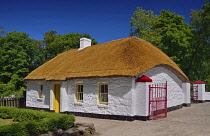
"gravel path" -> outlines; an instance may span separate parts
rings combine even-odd
[[[97,133],[95,136],[210,136],[210,102],[205,102],[207,103],[192,104],[191,107],[184,107],[181,109],[169,112],[168,111],[168,116],[169,117],[160,119],[148,121],[120,121],[116,120],[100,119],[81,117],[76,116],[76,122],[90,123],[94,123]]]

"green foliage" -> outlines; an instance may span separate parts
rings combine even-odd
[[[157,22],[158,20],[158,16],[154,14],[154,12],[150,10],[148,11],[145,10],[140,7],[137,7],[137,10],[136,10],[131,18],[130,24],[131,24],[130,36],[134,36],[139,37],[145,40],[150,42],[155,45],[156,44],[157,46],[159,42],[160,44],[161,37],[159,28],[155,28],[154,26]]]
[[[27,125],[25,126],[28,131],[29,134],[32,135],[36,135],[34,136],[41,134],[43,131],[44,124],[40,121],[29,121],[25,124]]]
[[[6,84],[0,83],[0,94],[7,96],[11,94],[13,91],[14,93],[15,87],[15,85],[13,84]]]
[[[57,32],[53,30],[52,31],[46,32],[44,35],[44,41],[42,41],[46,44],[45,53],[46,61],[53,58],[54,57],[63,52],[72,49],[79,48],[80,40],[80,38],[86,37],[92,40],[92,45],[93,45],[97,44],[96,40],[92,38],[91,37],[89,34],[83,34],[75,33],[63,34],[65,35],[57,34]]]
[[[171,11],[161,10],[157,23],[154,25],[155,29],[157,28],[159,29],[161,33],[160,34],[162,37],[160,43],[157,45],[155,45],[159,48],[176,62],[182,70],[186,73],[188,72],[187,68],[189,68],[189,64],[188,62],[192,55],[192,50],[193,50],[190,44],[192,37],[192,30],[189,24],[185,23],[184,21],[184,17],[175,13],[169,12]]]
[[[11,117],[16,121],[21,122],[19,123],[0,127],[0,135],[8,136],[12,135],[11,136],[17,133],[18,136],[21,135],[21,136],[30,135],[39,135],[48,131],[54,131],[58,129],[67,129],[73,127],[73,123],[75,120],[74,116],[73,115],[69,115],[53,113],[38,111],[26,109],[19,109],[15,107],[6,107],[2,106],[1,108],[0,106],[0,118],[2,114],[3,117],[5,113],[10,119]]]
[[[0,94],[5,95],[17,94],[21,94],[21,92],[25,90],[26,83],[24,82],[23,78],[32,71],[50,59],[65,51],[79,47],[79,39],[83,37],[92,39],[92,45],[98,44],[89,34],[85,34],[71,33],[63,35],[57,34],[57,31],[50,31],[45,33],[44,41],[39,41],[28,38],[28,34],[15,31],[8,33],[4,35],[3,27],[0,26],[0,83]]]
[[[210,76],[210,32],[210,2],[206,1],[201,10],[197,11],[193,11],[191,14],[191,26],[184,22],[184,17],[170,11],[162,10],[160,11],[160,15],[155,15],[153,11],[149,10],[149,11],[144,10],[141,8],[137,8],[132,17],[130,22],[132,29],[131,27],[130,35],[139,37],[145,40],[150,42],[161,50],[174,60],[189,78],[192,81],[201,80],[205,82],[209,82]]]
[[[40,46],[36,45],[34,40],[30,39],[26,33],[22,33],[14,31],[15,32],[8,33],[4,36],[0,37],[0,66],[1,64],[0,71],[0,81],[3,85],[7,84],[5,89],[3,89],[3,92],[8,91],[13,91],[18,90],[22,87],[25,86],[25,81],[24,83],[23,78],[31,71],[33,70],[37,67],[36,63],[37,64],[36,60],[39,55],[38,49],[39,47]]]
[[[0,118],[5,119],[9,119],[10,118],[8,114],[4,113],[0,113]]]
[[[54,113],[42,112],[34,110],[24,109],[19,109],[15,107],[11,107],[1,106],[0,109],[0,113],[5,113],[9,116],[13,118],[15,122],[16,121],[21,122],[31,120],[39,120],[44,118],[47,117],[45,116],[50,117],[54,115]]]
[[[201,80],[208,83],[210,86],[210,81],[209,83],[210,77],[210,34],[210,2],[206,1],[206,2],[202,7],[200,10],[196,11],[195,10],[191,12],[191,25],[193,28],[194,29],[193,34],[194,34],[192,44],[194,50],[191,62],[191,69],[193,70],[189,71],[193,74],[189,75],[196,80]]]
[[[15,124],[7,125],[0,127],[0,135],[5,136],[28,136],[28,133],[24,123],[13,123]]]

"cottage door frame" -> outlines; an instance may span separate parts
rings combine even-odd
[[[60,89],[61,85],[59,84],[53,84],[53,110],[58,113],[60,112]]]

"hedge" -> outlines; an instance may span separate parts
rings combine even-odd
[[[65,130],[72,127],[75,120],[75,119],[74,115],[70,115],[53,113],[26,109],[19,109],[15,107],[11,107],[1,106],[0,109],[0,118],[10,118],[15,119],[13,120],[20,123],[16,123],[9,125],[7,125],[0,127],[0,135],[5,136],[25,136],[32,135],[34,136],[39,135],[48,131],[54,131],[58,129],[62,129]]]

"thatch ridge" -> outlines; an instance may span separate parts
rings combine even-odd
[[[56,57],[52,59],[30,73],[25,79],[34,79],[57,80],[65,80],[68,78],[96,77],[102,77],[119,75],[120,76],[134,76],[139,75],[145,72],[151,68],[162,64],[171,66],[174,70],[180,73],[180,78],[183,80],[188,80],[187,76],[183,73],[181,69],[165,54],[157,48],[146,41],[135,37],[130,37],[126,38],[112,41],[106,43],[100,44],[93,46],[80,50],[76,49],[70,50],[60,54]]]

